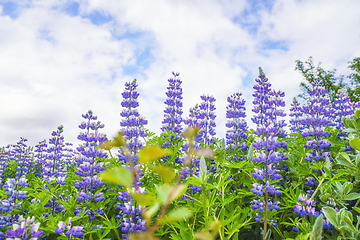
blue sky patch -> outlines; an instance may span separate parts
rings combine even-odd
[[[151,53],[152,48],[148,47],[143,50],[136,51],[135,53],[136,59],[136,63],[132,65],[127,65],[122,67],[123,69],[123,74],[129,76],[137,74],[144,71],[146,69],[147,69],[154,60],[153,61],[153,56]]]
[[[79,3],[75,1],[70,1],[66,3],[64,7],[64,11],[69,15],[71,16],[75,16],[79,15]]]
[[[10,1],[8,2],[0,3],[0,4],[2,7],[2,13],[1,15],[5,16],[9,16],[14,19],[14,18],[18,17],[18,15],[16,11],[18,6],[17,6],[16,2],[10,2]]]
[[[289,50],[287,42],[282,40],[275,40],[267,39],[262,42],[262,47],[261,45],[260,49],[265,50],[273,50],[278,49],[282,50],[287,51]]]
[[[243,11],[241,12],[239,16],[234,17],[232,20],[234,23],[238,24],[244,29],[251,35],[256,35],[258,31],[258,29],[261,24],[261,20],[260,11],[266,11],[270,12],[275,1],[276,0],[247,0],[247,4]]]
[[[113,17],[111,15],[103,13],[103,12],[95,10],[89,14],[82,16],[83,18],[87,18],[91,20],[92,24],[97,25],[102,25],[109,22],[113,20]]]
[[[118,40],[126,39],[131,42],[135,47],[136,45],[135,54],[136,62],[132,65],[123,66],[123,75],[133,75],[142,72],[149,67],[152,62],[154,62],[154,58],[151,51],[155,48],[155,38],[152,33],[147,32],[143,31],[126,31],[120,35],[115,32],[112,32],[113,37]]]

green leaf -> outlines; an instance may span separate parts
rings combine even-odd
[[[163,156],[169,155],[171,154],[170,150],[161,148],[161,147],[153,145],[147,145],[147,146],[139,150],[139,159],[141,163],[146,163],[154,161],[158,159]]]
[[[323,239],[321,238],[323,227],[323,223],[324,223],[323,219],[323,215],[321,213],[316,219],[310,236],[310,240],[314,240]]]
[[[360,130],[360,119],[357,119],[356,122],[356,129]]]
[[[270,240],[271,235],[272,233],[270,228],[269,228],[266,234],[265,239],[266,240]]]
[[[126,146],[126,142],[123,137],[123,132],[119,132],[117,136],[111,141],[107,141],[100,144],[100,148],[102,148],[108,150],[112,148],[113,147],[121,147]]]
[[[344,190],[344,195],[347,195],[350,191],[351,193],[351,191],[353,188],[353,184],[349,182],[348,182],[345,187]]]
[[[251,162],[253,158],[254,154],[254,148],[252,144],[251,143],[248,151],[247,158],[248,162]]]
[[[359,168],[360,158],[360,154],[357,154],[355,160],[356,167],[357,165]]]
[[[348,122],[350,127],[356,129],[356,123],[354,119],[350,119]]]
[[[131,194],[135,201],[141,204],[141,205],[148,206],[150,205],[156,201],[156,198],[153,196],[149,194],[143,194],[135,193],[131,193]]]
[[[159,222],[162,223],[167,223],[177,221],[184,220],[191,217],[192,216],[192,212],[187,208],[185,207],[181,207],[174,210],[173,210],[161,219],[159,219]]]
[[[166,204],[165,203],[169,195],[170,186],[167,184],[163,184],[165,185],[162,185],[157,189],[158,193],[158,198],[162,204]]]
[[[166,183],[170,183],[175,177],[175,171],[171,168],[166,166],[162,166],[160,165],[158,166],[149,166],[149,168],[158,174]]]
[[[202,230],[201,231],[196,233],[195,236],[196,239],[201,240],[210,240],[214,239],[213,235],[210,232]]]
[[[335,228],[336,228],[340,227],[337,225],[339,225],[337,221],[336,220],[336,215],[337,213],[333,208],[329,207],[324,207],[323,209],[325,216],[330,222],[331,224],[335,226]]]
[[[173,186],[173,188],[174,188],[172,193],[171,200],[172,201],[183,195],[187,188],[187,186],[185,185],[179,184],[181,185]]]
[[[349,142],[351,147],[352,147],[357,150],[360,151],[360,139],[356,138],[353,139]]]
[[[360,193],[351,193],[347,195],[342,199],[345,200],[354,200],[360,198]]]
[[[326,203],[326,202],[330,196],[330,193],[326,193],[322,195],[321,196],[320,198],[322,202]]]
[[[347,153],[342,152],[342,154],[341,152],[338,156],[338,160],[337,158],[339,164],[351,167],[353,166],[352,162]]]
[[[201,157],[200,160],[200,179],[204,179],[202,178],[207,175],[208,171],[207,172],[207,167],[206,162],[204,157]]]
[[[327,177],[331,178],[331,174],[330,170],[326,167],[324,167],[324,171],[325,171]]]
[[[106,182],[109,183],[121,184],[127,187],[130,187],[133,181],[131,172],[126,168],[124,167],[117,167],[105,171],[100,174],[100,176],[101,180]]]
[[[360,117],[360,109],[358,110],[354,113],[354,118],[355,118],[359,119]]]
[[[356,212],[360,213],[360,208],[356,207],[353,207],[353,210],[358,211]]]
[[[153,205],[148,209],[144,212],[145,217],[147,218],[151,218],[159,209],[161,205],[159,202],[155,202],[154,205]]]

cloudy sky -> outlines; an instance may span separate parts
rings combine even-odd
[[[31,146],[44,139],[49,139],[51,132],[63,123],[65,140],[78,145],[77,137],[82,114],[91,109],[105,125],[103,132],[112,137],[119,129],[122,94],[125,82],[137,79],[140,105],[139,111],[149,122],[147,128],[159,134],[163,116],[165,92],[172,71],[179,72],[183,83],[184,117],[188,116],[189,108],[200,102],[200,94],[210,94],[216,98],[217,129],[218,137],[223,137],[226,130],[225,123],[226,97],[236,92],[242,92],[247,103],[248,123],[251,116],[252,87],[258,74],[258,66],[262,67],[274,89],[285,91],[288,110],[292,98],[300,93],[299,84],[303,79],[300,73],[294,70],[296,59],[304,61],[313,56],[315,63],[322,62],[322,67],[328,70],[336,68],[338,74],[348,75],[347,62],[360,55],[360,0],[241,0],[226,1],[204,0],[36,0],[0,0],[0,146],[14,144],[22,137],[27,138]]]

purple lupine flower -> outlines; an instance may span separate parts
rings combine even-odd
[[[134,232],[139,233],[142,231],[146,231],[146,221],[141,219],[143,209],[142,207],[134,203],[134,201],[130,194],[126,192],[119,192],[118,198],[120,202],[118,202],[116,208],[120,212],[116,216],[116,218],[121,220],[119,228],[122,232],[123,239],[127,239],[130,233]],[[137,193],[143,194],[145,189],[146,188],[139,188]]]
[[[304,194],[300,194],[298,197],[298,201],[293,209],[295,213],[300,215],[300,217],[302,217],[311,216],[315,218],[316,217],[319,215],[319,212],[315,211],[315,206],[314,208],[315,203],[315,200],[311,198]]]
[[[35,173],[37,176],[41,176],[42,174],[42,169],[47,157],[47,147],[46,140],[42,140],[44,141],[39,142],[39,144],[35,145],[34,155],[36,164],[36,171]]]
[[[276,181],[281,179],[283,177],[278,173],[280,172],[278,164],[282,159],[287,159],[284,153],[279,152],[282,148],[286,148],[286,145],[284,141],[279,141],[278,138],[287,136],[283,128],[286,124],[280,119],[286,115],[281,108],[285,106],[283,99],[284,93],[280,91],[271,91],[271,85],[260,67],[259,79],[254,80],[258,83],[254,86],[255,91],[253,103],[254,107],[253,111],[255,114],[252,120],[258,126],[254,132],[257,136],[252,146],[257,150],[252,160],[262,168],[255,168],[252,175],[257,181],[251,190],[256,195],[261,196],[265,193],[266,204],[262,199],[253,200],[252,209],[257,209],[261,212],[274,209],[278,211],[280,210],[279,202],[270,200],[269,195],[281,195],[282,193],[280,187],[275,185],[271,185],[269,180]],[[267,224],[268,219],[265,219],[263,224]],[[261,218],[257,217],[258,221]]]
[[[332,115],[332,111],[329,110],[330,106],[330,102],[329,98],[325,96],[327,92],[326,88],[321,87],[321,81],[314,81],[312,84],[312,90],[309,91],[310,98],[308,102],[303,106],[301,110],[304,114],[301,122],[304,126],[302,136],[307,138],[307,143],[303,146],[311,151],[307,152],[305,159],[308,161],[323,161],[328,158],[332,161],[330,154],[329,149],[331,145],[328,141],[323,138],[328,137],[332,134],[325,130],[325,127],[331,124],[329,117]]]
[[[50,181],[56,180],[59,176],[63,176],[66,177],[66,171],[65,173],[66,166],[64,166],[61,160],[62,156],[62,152],[64,145],[64,138],[62,134],[63,132],[63,125],[62,125],[58,127],[57,131],[53,131],[51,135],[53,137],[49,139],[48,154],[47,159],[43,165],[43,172],[44,178]]]
[[[198,122],[198,123],[200,130],[199,134],[197,136],[197,142],[200,143],[200,142],[207,146],[211,144],[215,144],[213,137],[216,134],[215,129],[216,125],[215,120],[216,116],[214,112],[216,109],[214,103],[216,101],[214,97],[212,96],[206,95],[202,95],[201,97],[202,101],[199,106],[199,112],[197,116]]]
[[[32,155],[30,148],[24,143],[29,140],[24,138],[20,137],[20,140],[16,145],[12,145],[13,149],[9,152],[11,155],[10,160],[12,160],[16,161],[18,165],[16,169],[15,176],[15,178],[25,175],[31,170],[31,166],[33,162],[33,161],[30,157],[31,153]]]
[[[8,240],[27,239],[30,237],[32,240],[36,240],[43,235],[43,231],[39,231],[40,223],[35,223],[35,219],[34,217],[30,218],[29,216],[26,220],[21,215],[18,220],[20,224],[13,224],[13,229],[8,229],[7,232],[8,237],[15,237],[13,238],[7,238]]]
[[[340,140],[347,136],[347,133],[343,131],[345,127],[343,121],[341,120],[345,117],[350,118],[355,111],[357,109],[355,108],[356,104],[350,102],[350,98],[347,94],[345,90],[341,89],[338,92],[336,97],[334,101],[334,110],[332,113],[332,118],[337,129],[341,129],[338,135],[338,139]]]
[[[167,98],[165,101],[166,107],[164,111],[164,119],[162,122],[163,125],[161,129],[166,135],[164,136],[166,140],[163,144],[163,147],[168,148],[176,148],[178,144],[182,141],[182,128],[181,123],[183,122],[182,115],[183,111],[182,110],[182,90],[181,85],[182,81],[178,78],[179,74],[172,72],[173,76],[168,80],[169,84],[168,91],[166,92]],[[181,151],[177,151],[177,156],[174,162],[180,163],[180,159]],[[162,158],[165,162],[169,159],[169,155]]]
[[[124,109],[120,114],[123,118],[120,125],[124,134],[124,138],[130,150],[130,154],[133,160],[136,162],[138,157],[138,150],[143,147],[143,143],[140,138],[146,138],[148,134],[146,132],[144,126],[148,123],[146,119],[139,114],[136,108],[140,105],[137,100],[139,94],[136,89],[138,85],[135,78],[131,83],[129,82],[125,83],[125,90],[122,94],[123,100],[121,104]],[[120,149],[120,151],[119,157],[121,161],[126,162],[128,161]]]
[[[302,124],[301,123],[301,118],[303,114],[301,111],[301,107],[300,104],[294,96],[293,101],[291,104],[290,112],[292,112],[288,115],[293,118],[290,119],[290,131],[293,132],[301,132],[303,128]]]
[[[226,123],[226,127],[230,129],[226,133],[226,145],[231,149],[241,149],[242,151],[246,151],[247,147],[244,142],[241,142],[242,140],[247,138],[247,135],[244,133],[249,129],[245,120],[246,115],[245,110],[246,110],[245,106],[245,100],[241,96],[243,95],[240,93],[235,93],[227,98],[228,104],[226,112],[226,118],[228,118],[228,122]],[[233,161],[239,159],[244,160],[244,158],[233,157]]]
[[[58,224],[57,228],[55,230],[55,234],[59,234],[63,232],[65,228],[66,224],[64,223],[66,222],[60,221]]]
[[[162,122],[163,125],[161,129],[163,131],[167,130],[172,131],[178,134],[181,134],[182,130],[182,125],[181,127],[182,119],[182,112],[183,114],[182,108],[183,104],[182,103],[182,90],[181,85],[182,81],[178,78],[179,74],[180,73],[176,73],[172,72],[173,76],[169,80],[168,78],[169,86],[168,88],[167,86],[168,91],[166,92],[167,98],[165,101],[166,107],[164,111],[164,119]]]
[[[79,126],[79,128],[85,131],[80,133],[77,138],[83,142],[77,149],[81,156],[76,161],[77,169],[73,172],[77,175],[81,177],[81,180],[76,180],[75,187],[80,190],[76,199],[80,204],[87,202],[99,202],[104,200],[103,192],[99,192],[95,193],[99,187],[103,186],[104,182],[100,181],[98,174],[106,169],[103,162],[99,159],[108,157],[104,150],[98,147],[100,144],[107,140],[106,135],[98,132],[100,129],[104,128],[104,124],[97,120],[97,116],[95,116],[91,110],[90,110],[81,116],[85,119]],[[99,211],[99,209],[88,209],[87,214],[91,222],[95,215],[95,211]],[[81,227],[73,227],[73,236],[75,236],[83,234]],[[73,213],[80,216],[79,211],[80,207],[78,206]]]

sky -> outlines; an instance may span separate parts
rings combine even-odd
[[[138,79],[139,111],[148,121],[146,128],[159,135],[162,123],[166,88],[173,71],[179,72],[183,90],[183,117],[187,118],[190,108],[201,101],[200,96],[204,94],[214,95],[216,110],[217,137],[224,138],[225,132],[227,97],[236,92],[243,93],[247,109],[247,122],[251,126],[254,79],[258,78],[258,66],[262,67],[274,90],[285,91],[286,113],[288,113],[292,99],[300,93],[299,83],[305,79],[295,69],[295,60],[306,61],[310,56],[326,70],[337,69],[337,75],[349,75],[348,61],[360,56],[360,0],[232,0],[225,1],[207,0],[38,0],[0,0],[0,146],[15,144],[22,137],[28,139],[27,145],[33,146],[45,139],[49,139],[58,126],[63,125],[65,141],[78,145],[77,135],[82,131],[77,127],[83,120],[81,115],[91,110],[106,127],[101,130],[111,138],[120,130],[122,93],[126,82]]]

